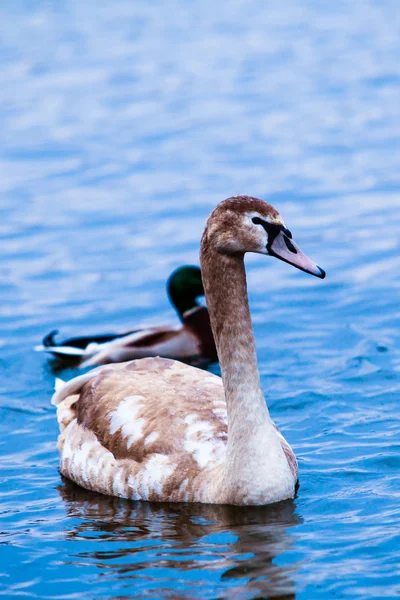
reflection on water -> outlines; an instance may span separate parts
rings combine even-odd
[[[145,586],[147,580],[157,584],[159,594],[166,593],[179,572],[181,578],[187,582],[191,579],[190,572],[200,571],[198,576],[206,581],[210,572],[218,576],[220,591],[226,586],[237,597],[258,597],[295,598],[293,575],[297,568],[297,564],[279,565],[274,560],[292,547],[293,539],[290,529],[301,522],[292,500],[265,507],[242,508],[232,506],[134,503],[89,492],[64,479],[58,490],[66,505],[69,517],[79,522],[72,529],[66,528],[65,533],[66,539],[92,541],[94,548],[80,552],[70,559],[79,563],[88,562],[96,565],[101,573],[112,579],[131,580],[129,585],[133,587],[137,584]],[[152,569],[148,575],[150,550]]]

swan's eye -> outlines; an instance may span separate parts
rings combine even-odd
[[[291,240],[292,236],[291,232],[282,225],[274,223],[270,223],[264,220],[259,217],[253,217],[252,222],[257,225],[261,225],[264,229],[267,234],[268,238],[268,243],[266,247],[269,249],[276,238],[280,233],[282,233],[286,245],[289,251],[293,253],[298,253],[295,247],[290,240]]]
[[[284,230],[283,226],[274,223],[270,223],[258,217],[253,217],[252,222],[257,225],[261,225],[264,229],[269,237],[275,238],[280,232]]]

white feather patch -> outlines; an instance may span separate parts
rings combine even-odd
[[[116,474],[113,480],[113,492],[116,496],[125,497],[126,497],[126,486],[124,476],[124,472],[121,468]]]
[[[152,432],[146,437],[144,442],[144,446],[147,446],[157,440],[159,436],[159,433],[157,432]]]
[[[56,378],[55,380],[55,384],[54,388],[56,392],[60,391],[62,387],[65,383],[65,381],[60,378]]]
[[[214,427],[207,421],[197,421],[197,422],[190,424],[187,429],[184,444],[185,451],[191,454],[198,465],[202,469],[215,463],[216,458],[215,454],[219,455],[219,451],[218,442],[216,442]]]
[[[135,395],[137,396],[129,396],[121,400],[116,410],[112,411],[109,417],[110,423],[110,434],[113,435],[120,429],[123,438],[128,438],[127,445],[128,449],[138,440],[143,436],[143,427],[146,420],[143,418],[138,418],[138,413],[143,407],[142,400],[144,400],[143,396]]]
[[[194,414],[189,414],[191,415],[187,415],[184,420],[186,424],[191,425],[196,421],[198,417]]]
[[[161,497],[164,484],[174,471],[176,467],[175,463],[171,463],[168,456],[159,454],[154,454],[147,462],[144,468],[138,476],[129,478],[129,484],[133,489],[138,491],[142,500],[148,500],[149,496],[154,493]]]
[[[87,483],[89,479],[90,463],[88,459],[90,451],[93,446],[93,441],[89,441],[82,444],[75,452],[73,456],[73,461],[74,465],[79,466],[81,474],[82,479]]]

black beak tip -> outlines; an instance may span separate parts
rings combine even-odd
[[[322,279],[324,279],[326,277],[326,273],[322,268],[317,265],[318,268],[320,272],[317,276]]]

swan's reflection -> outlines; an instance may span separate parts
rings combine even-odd
[[[66,504],[69,516],[79,520],[72,530],[65,531],[68,539],[93,541],[93,550],[86,542],[84,550],[76,558],[94,563],[102,573],[120,580],[124,588],[132,586],[132,594],[138,579],[151,581],[156,597],[196,598],[205,597],[202,591],[202,584],[215,594],[205,596],[219,598],[281,598],[287,600],[295,598],[292,576],[297,565],[281,566],[273,562],[276,557],[290,549],[293,539],[288,529],[300,523],[293,501],[288,501],[265,507],[244,508],[232,506],[136,503],[87,491],[64,479],[59,491]],[[178,592],[175,587],[178,578],[180,583]],[[190,577],[184,577],[187,571],[192,571]],[[158,576],[160,586],[154,589]],[[186,593],[182,586],[186,580]]]

